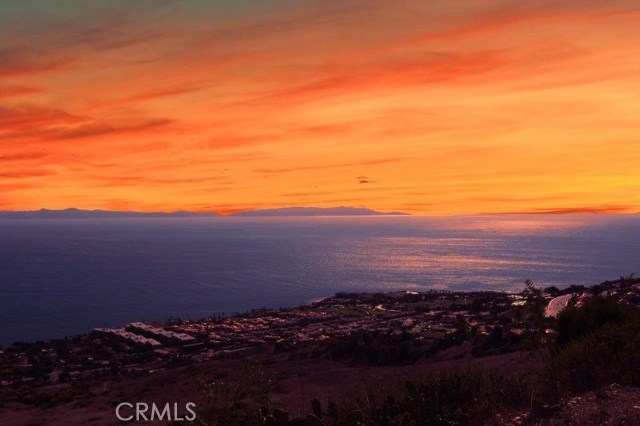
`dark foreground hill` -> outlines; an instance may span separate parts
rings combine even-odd
[[[593,286],[541,290],[529,283],[519,295],[496,292],[456,293],[446,292],[342,293],[312,305],[292,309],[260,310],[233,317],[155,324],[161,330],[192,336],[187,346],[166,340],[157,349],[130,339],[147,326],[132,325],[113,335],[107,330],[57,341],[15,344],[0,356],[0,423],[15,425],[114,425],[114,408],[122,401],[185,405],[188,401],[196,403],[199,420],[179,424],[282,426],[419,425],[562,425],[635,424],[640,381],[640,280],[627,277]],[[559,296],[568,303],[556,318],[543,315],[548,305]]]

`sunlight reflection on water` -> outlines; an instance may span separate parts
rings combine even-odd
[[[169,316],[200,317],[214,313],[231,312],[260,307],[291,306],[342,291],[371,291],[444,289],[461,290],[484,289],[517,291],[528,277],[540,285],[591,284],[640,270],[640,216],[553,216],[531,215],[523,216],[430,217],[256,218],[113,220],[0,221],[0,289],[6,302],[0,310],[0,345],[18,339],[32,339],[83,332],[94,326],[112,326],[135,320],[163,319]]]

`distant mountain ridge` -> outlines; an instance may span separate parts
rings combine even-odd
[[[96,210],[86,210],[73,208],[58,210],[44,209],[29,211],[0,211],[0,219],[98,219],[121,218],[170,218],[193,217],[220,217],[220,213],[212,212],[192,212],[186,211],[164,212],[147,212]],[[407,215],[406,213],[396,212],[381,212],[366,208],[342,207],[332,208],[306,207],[294,207],[267,209],[258,209],[239,212],[231,215],[241,217],[316,216],[371,216],[394,215]]]
[[[235,216],[258,217],[286,216],[352,216],[375,215],[379,216],[384,215],[407,215],[406,213],[398,212],[381,212],[366,208],[341,207],[331,208],[309,207],[292,207],[268,209],[258,209],[239,212],[232,215]]]
[[[123,211],[95,210],[85,210],[74,208],[67,208],[69,209],[57,210],[43,209],[31,211],[0,211],[0,219],[73,219],[96,218],[150,218],[193,217],[216,217],[220,214],[213,212],[190,212],[186,211],[166,212],[145,212]]]

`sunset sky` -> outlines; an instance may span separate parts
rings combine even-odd
[[[0,0],[0,210],[21,210],[70,208],[153,211],[185,210],[231,212],[248,209],[293,206],[357,206],[422,214],[533,212],[640,212],[640,2],[636,0],[519,1],[493,0],[288,0],[110,0]]]

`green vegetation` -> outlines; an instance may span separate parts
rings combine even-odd
[[[551,375],[556,379],[552,382],[556,385],[555,393],[559,395],[593,390],[610,383],[640,385],[640,312],[636,309],[621,305],[611,299],[595,297],[580,308],[569,308],[558,317],[558,345],[555,349],[547,367]]]
[[[610,323],[619,324],[630,320],[637,315],[637,310],[633,308],[619,304],[613,299],[601,297],[596,297],[588,302],[582,307],[569,306],[559,314],[557,321],[557,330],[559,334],[558,343],[566,343],[579,337],[590,333],[605,325]]]
[[[541,368],[523,373],[510,375],[494,370],[456,370],[415,377],[408,381],[386,381],[376,384],[368,383],[364,386],[353,386],[341,399],[341,404],[331,403],[323,405],[317,400],[311,401],[309,415],[292,419],[287,412],[270,408],[268,391],[263,389],[259,403],[235,402],[234,416],[212,416],[204,420],[208,425],[315,426],[332,426],[365,425],[380,426],[425,425],[467,425],[482,424],[494,418],[496,413],[522,412],[532,419],[553,416],[563,398],[598,389],[612,383],[640,386],[640,314],[637,309],[622,305],[612,299],[595,297],[580,306],[566,309],[556,321],[557,337],[549,341],[545,352],[549,354]],[[523,316],[534,322],[543,323],[541,295],[528,283],[527,306]],[[356,350],[359,345],[370,351],[362,335],[353,341],[345,342],[341,350],[348,352]],[[499,331],[492,331],[486,339],[485,345],[500,344],[503,338]]]
[[[19,387],[17,388],[5,388],[0,390],[0,406],[1,406],[9,402],[19,402],[25,404],[31,404],[41,408],[49,408],[58,405],[67,403],[72,401],[80,395],[79,391],[68,388],[61,390],[48,392],[38,391],[24,387]]]

